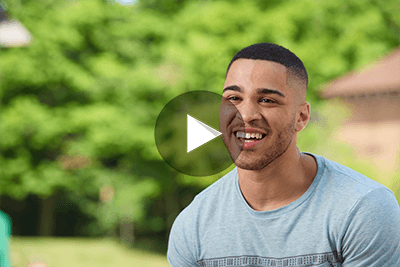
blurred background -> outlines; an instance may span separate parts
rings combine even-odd
[[[4,231],[3,243],[9,239],[10,266],[36,267],[77,266],[169,266],[165,256],[169,231],[178,213],[191,202],[194,196],[233,168],[209,177],[190,177],[178,173],[163,162],[155,146],[154,127],[157,116],[165,104],[179,94],[193,90],[207,90],[221,94],[227,66],[235,53],[246,46],[260,42],[273,42],[288,48],[302,59],[308,71],[310,81],[307,100],[312,106],[311,122],[298,138],[299,148],[303,151],[317,153],[352,168],[390,188],[400,201],[400,16],[400,1],[347,0],[331,1],[304,0],[300,1],[254,0],[246,1],[166,0],[2,0],[0,18],[0,209],[5,215],[0,217],[5,229],[11,224],[9,231]]]

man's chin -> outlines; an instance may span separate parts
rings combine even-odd
[[[239,157],[235,162],[236,167],[246,170],[250,170],[254,171],[261,170],[266,167],[269,163],[269,162],[264,161],[260,161],[244,160]]]

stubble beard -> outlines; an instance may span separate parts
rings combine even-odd
[[[271,147],[267,148],[266,152],[258,158],[254,158],[253,152],[250,149],[242,152],[236,160],[235,165],[239,168],[247,170],[260,170],[266,167],[276,159],[286,152],[290,145],[292,141],[295,130],[295,115],[292,120],[278,135],[276,139],[272,144]],[[265,138],[269,138],[268,134]]]

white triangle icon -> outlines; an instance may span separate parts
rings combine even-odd
[[[187,114],[187,153],[217,137],[222,134],[218,131],[198,120]]]

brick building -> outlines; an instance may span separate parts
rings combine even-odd
[[[349,144],[356,149],[357,154],[360,158],[369,160],[375,164],[381,170],[390,173],[398,172],[400,169],[400,57],[400,47],[399,47],[380,60],[359,71],[352,72],[336,79],[322,88],[322,97],[333,103],[339,103],[339,107],[344,107],[349,109],[350,111],[335,134],[335,138]],[[330,101],[333,99],[337,101]]]

